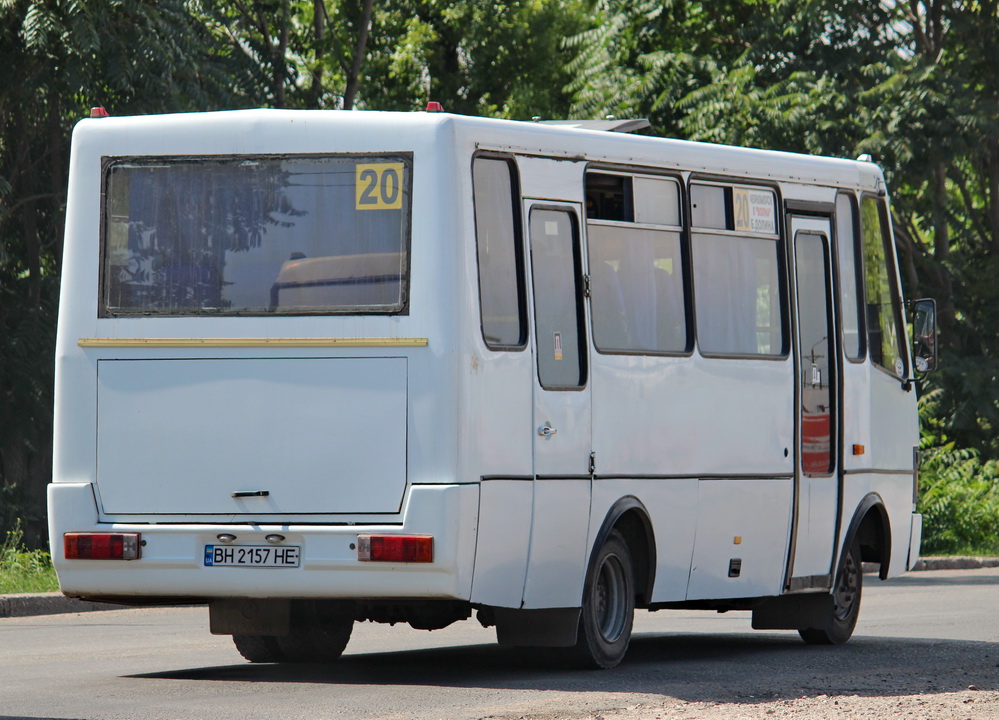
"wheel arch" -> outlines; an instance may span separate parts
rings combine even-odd
[[[586,576],[588,585],[598,552],[612,531],[617,530],[624,538],[632,558],[633,570],[635,577],[636,607],[647,607],[651,601],[655,578],[657,557],[654,533],[648,511],[642,502],[631,494],[617,500],[608,511],[592,543]],[[588,588],[584,586],[584,597]]]
[[[862,499],[855,510],[845,535],[841,554],[847,551],[855,539],[859,541],[861,549],[861,557],[864,562],[880,563],[879,578],[884,581],[888,575],[891,556],[891,533],[888,515],[883,499],[877,492],[871,492]]]

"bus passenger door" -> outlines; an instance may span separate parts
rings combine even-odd
[[[795,304],[795,357],[797,372],[796,405],[796,474],[791,568],[788,576],[790,590],[831,586],[840,498],[838,463],[839,453],[839,371],[833,305],[830,244],[831,224],[828,218],[794,216],[791,221],[793,269]]]
[[[526,209],[534,316],[534,406],[532,430],[534,442],[534,497],[530,555],[523,604],[525,608],[558,607],[578,607],[581,599],[587,540],[590,493],[591,416],[588,380],[588,346],[583,293],[583,268],[578,205],[528,201]]]

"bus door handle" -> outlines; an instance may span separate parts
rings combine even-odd
[[[542,437],[550,437],[557,434],[557,429],[553,428],[550,424],[546,423],[546,424],[538,428],[538,435]]]

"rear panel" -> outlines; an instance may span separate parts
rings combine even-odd
[[[314,513],[399,513],[406,484],[407,399],[407,359],[377,357],[373,358],[330,358],[103,360],[98,362],[97,482],[102,511],[109,515],[243,515],[288,517]]]

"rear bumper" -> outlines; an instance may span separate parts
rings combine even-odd
[[[49,486],[49,526],[52,554],[62,591],[69,596],[128,599],[137,603],[228,597],[293,598],[444,598],[466,600],[470,597],[478,503],[478,485],[414,485],[408,490],[402,512],[383,524],[350,525],[278,523],[118,523],[98,522],[97,504],[91,483],[54,483]],[[301,547],[301,562],[298,568],[205,567],[204,562],[205,545],[219,545],[218,534],[231,533],[239,544],[266,544],[265,535],[278,532],[286,538],[282,544]],[[424,534],[434,536],[434,562],[426,564],[360,562],[357,558],[357,535],[372,533]],[[141,557],[136,560],[68,560],[64,557],[62,537],[65,532],[142,533]]]

